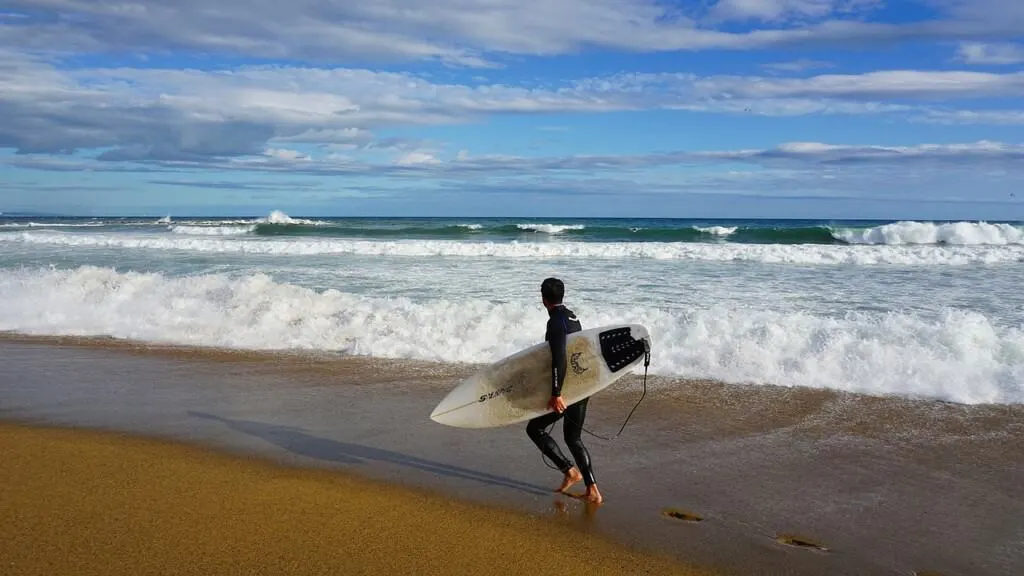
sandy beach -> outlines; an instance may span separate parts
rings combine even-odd
[[[467,504],[432,494],[332,472],[299,470],[197,448],[112,433],[0,425],[0,449],[4,456],[0,479],[6,491],[0,509],[6,522],[0,523],[0,572],[13,575],[208,574],[608,574],[630,573],[687,575],[712,574],[688,569],[666,557],[640,553],[553,522],[505,510]]]
[[[3,481],[17,497],[4,501],[6,556],[16,555],[14,574],[150,573],[173,564],[175,573],[220,566],[233,573],[252,567],[310,574],[338,567],[346,573],[539,573],[584,573],[685,573],[693,565],[725,574],[870,574],[1015,575],[1024,571],[1024,413],[1017,405],[979,406],[844,394],[829,391],[651,379],[647,397],[620,438],[611,443],[585,435],[607,503],[596,510],[552,491],[558,479],[518,427],[473,431],[438,426],[426,417],[439,398],[473,366],[151,347],[96,340],[6,337],[0,343],[0,416],[14,426],[3,429]],[[587,420],[589,430],[612,435],[639,396],[634,379],[596,397]],[[55,564],[65,558],[80,558],[81,566]],[[114,436],[50,428],[102,430]],[[185,447],[156,440],[186,441]],[[694,515],[668,516],[671,509]]]

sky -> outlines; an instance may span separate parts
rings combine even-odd
[[[5,0],[0,9],[0,212],[37,212],[84,215],[264,215],[273,210],[312,216],[454,216],[839,218],[1024,220],[1024,1],[1012,0],[703,0],[690,2],[639,0],[289,0],[175,0]]]

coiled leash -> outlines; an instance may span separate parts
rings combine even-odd
[[[642,402],[646,395],[646,383],[650,361],[650,349],[646,339],[644,342],[645,351],[644,360],[644,372],[642,382],[643,387],[642,395],[628,415],[617,433],[610,438],[597,434],[586,429],[585,427],[574,421],[566,415],[562,415],[564,419],[580,426],[583,431],[597,438],[608,441],[613,441],[619,437],[638,406]],[[549,463],[545,455],[542,452],[542,461],[550,468],[557,470],[558,468]],[[546,433],[550,434],[557,422],[557,421],[547,428]]]

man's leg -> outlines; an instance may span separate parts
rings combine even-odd
[[[565,412],[566,420],[563,426],[565,440],[582,474],[582,478],[587,486],[587,500],[597,503],[601,503],[603,499],[598,491],[589,454],[582,440],[582,434],[589,397],[567,407]]]
[[[564,473],[568,472],[573,465],[572,462],[568,461],[563,454],[554,440],[548,433],[546,429],[563,416],[554,412],[552,412],[530,420],[527,426],[527,433],[530,438],[537,446],[546,457],[550,459],[559,470]]]
[[[563,482],[557,491],[563,491],[581,479],[581,475],[572,462],[565,458],[554,439],[547,433],[546,429],[563,416],[555,411],[530,420],[527,426],[527,434],[547,458],[549,458],[564,475]]]

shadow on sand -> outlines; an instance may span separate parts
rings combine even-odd
[[[552,491],[539,486],[517,481],[509,478],[424,459],[396,452],[314,436],[298,428],[245,420],[235,420],[203,412],[189,411],[190,416],[217,421],[236,431],[262,439],[295,454],[321,460],[350,465],[362,464],[369,460],[409,467],[432,473],[450,477],[471,480],[494,486],[504,487],[542,496],[552,495]]]

